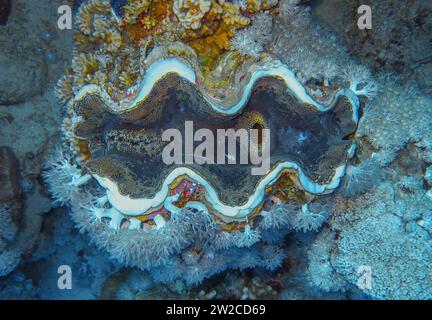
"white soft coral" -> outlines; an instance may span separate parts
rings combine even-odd
[[[258,42],[254,38],[254,37],[248,28],[237,32],[231,42],[231,48],[235,50],[239,53],[244,56],[248,55],[258,59],[260,55],[263,51],[263,46]]]
[[[48,184],[48,188],[55,201],[63,205],[72,201],[78,196],[80,192],[79,187],[91,179],[91,175],[87,174],[83,175],[81,170],[77,165],[73,163],[71,159],[63,154],[62,150],[58,148],[53,156],[48,159],[46,166],[48,170],[43,173],[44,180]]]
[[[301,231],[305,232],[312,231],[317,231],[322,225],[326,219],[328,214],[324,211],[318,212],[318,213],[310,211],[306,203],[295,215],[291,217],[290,221],[293,228],[297,231]]]
[[[264,13],[259,13],[252,18],[252,24],[248,28],[238,31],[232,40],[231,44],[231,48],[239,53],[244,56],[248,55],[258,59],[260,55],[264,50],[264,45],[271,40],[273,24],[272,17]]]
[[[377,81],[373,77],[369,69],[362,65],[356,65],[345,70],[345,74],[347,79],[350,83],[350,89],[357,95],[361,95],[366,96],[370,98],[376,96],[379,91],[379,87]]]

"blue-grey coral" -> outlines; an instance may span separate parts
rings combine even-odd
[[[331,264],[330,258],[336,236],[336,233],[327,228],[322,230],[318,235],[308,252],[308,267],[306,272],[306,276],[311,286],[316,287],[326,292],[335,291],[343,291],[346,285],[346,280],[336,272],[334,268]]]
[[[374,298],[383,299],[430,299],[432,295],[432,282],[430,276],[432,269],[432,254],[430,226],[432,203],[421,186],[421,180],[410,177],[401,177],[396,181],[389,181],[381,184],[379,188],[370,192],[354,201],[347,212],[341,213],[335,213],[330,222],[330,228],[338,231],[339,235],[333,242],[332,247],[326,259],[330,262],[333,270],[353,285],[357,285],[361,275],[362,266],[370,268],[372,276],[371,287],[361,288],[365,293]]]
[[[392,162],[396,157],[402,148],[409,143],[415,143],[423,147],[427,153],[425,157],[430,158],[432,141],[432,130],[430,130],[430,125],[432,121],[431,97],[422,93],[415,84],[409,83],[401,85],[395,82],[392,78],[383,76],[381,80],[381,87],[386,87],[381,93],[368,103],[363,116],[359,124],[358,130],[356,134],[359,137],[364,137],[372,143],[373,147],[379,149],[377,159],[383,167]]]

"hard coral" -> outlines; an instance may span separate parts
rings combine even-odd
[[[210,0],[199,1],[193,0],[174,0],[173,5],[173,10],[176,16],[184,27],[187,29],[191,29],[195,30],[201,27],[201,21],[204,16],[210,9],[212,5],[212,1]]]
[[[306,273],[306,277],[308,281],[312,286],[320,289],[326,292],[344,290],[346,286],[346,280],[335,271],[330,260],[330,256],[334,245],[334,241],[336,234],[328,229],[324,229],[317,237],[308,252],[308,267]]]
[[[391,79],[383,77],[380,80],[381,86],[386,88],[381,93],[368,103],[361,121],[356,135],[367,139],[378,151],[378,156],[377,160],[384,166],[392,162],[407,143],[411,142],[426,146],[431,145],[432,139],[432,133],[430,129],[430,123],[432,123],[432,111],[430,106],[432,102],[430,97],[421,93],[417,86],[412,83],[407,83],[403,85],[396,83]]]
[[[425,191],[422,187],[422,181],[411,177],[397,177],[395,181],[384,182],[376,189],[370,191],[360,201],[352,200],[354,202],[344,214],[338,213],[336,217],[330,220],[330,227],[339,233],[338,237],[329,236],[329,244],[332,248],[325,259],[329,260],[333,271],[354,285],[358,285],[360,279],[363,274],[360,267],[365,266],[371,270],[372,281],[370,287],[360,285],[360,289],[374,298],[383,299],[428,299],[432,293],[432,283],[430,277],[431,271],[432,251],[430,246],[431,236],[430,228],[432,201],[425,196]]]
[[[152,0],[131,0],[127,2],[127,4],[123,7],[124,13],[124,19],[126,23],[131,24],[137,23],[141,15],[146,13],[154,1]]]

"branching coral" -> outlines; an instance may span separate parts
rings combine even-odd
[[[357,200],[353,200],[348,211],[344,213],[335,213],[335,217],[330,220],[330,227],[338,232],[339,236],[335,238],[329,235],[329,239],[333,244],[328,243],[333,249],[329,251],[327,259],[336,273],[342,276],[354,285],[358,284],[365,266],[371,270],[371,287],[365,287],[360,285],[360,289],[372,297],[380,299],[428,299],[432,293],[432,283],[430,279],[432,255],[430,244],[431,238],[430,225],[432,202],[426,196],[422,186],[422,182],[412,177],[398,177],[396,181],[390,181],[380,184],[379,188],[371,191]]]
[[[298,209],[298,207],[294,205],[291,205],[283,203],[278,203],[269,211],[263,211],[261,214],[262,219],[260,222],[259,227],[265,230],[272,229],[280,229],[288,227],[289,223],[290,216],[296,213]]]
[[[210,244],[202,241],[200,234],[204,230],[211,230],[204,235],[208,238],[216,236],[215,232],[222,232],[205,225],[211,223],[205,217],[205,212],[186,209],[160,229],[148,226],[140,230],[114,230],[82,208],[75,206],[72,212],[72,219],[78,223],[81,230],[88,232],[92,240],[99,248],[107,250],[112,257],[127,265],[150,270],[151,274],[157,281],[168,282],[181,278],[185,279],[189,284],[196,284],[209,277],[228,268],[237,268],[241,269],[253,267],[262,267],[272,270],[279,267],[286,255],[278,246],[271,246],[266,250],[262,250],[261,246],[257,245],[247,248],[215,248],[214,243]],[[252,245],[249,240],[256,232],[250,230],[246,233],[227,235],[230,239],[231,246],[237,241],[239,236],[248,237],[247,245]],[[231,259],[233,254],[238,255],[239,259]],[[219,236],[214,239],[223,239]],[[176,255],[181,252],[180,256]]]
[[[235,242],[237,247],[250,247],[261,239],[261,235],[259,231],[257,230],[252,230],[249,225],[247,225],[244,231],[237,234],[234,236],[238,239]]]
[[[242,30],[236,33],[236,34],[232,40],[231,44],[231,48],[236,51],[242,55],[247,56],[251,56],[256,59],[258,59],[260,55],[263,51],[263,47],[260,43],[256,41],[251,31],[246,29],[247,30]]]
[[[298,4],[299,1],[282,1],[279,8],[279,18],[275,19],[274,28],[275,39],[273,41],[273,53],[282,61],[295,70],[298,77],[304,84],[312,79],[323,81],[331,86],[338,82],[341,78],[351,84],[351,89],[358,94],[372,97],[377,94],[379,85],[366,67],[360,66],[352,59],[345,48],[339,43],[334,34],[310,18],[309,8]],[[321,90],[327,90],[323,87]],[[288,28],[289,32],[285,32]]]
[[[339,254],[333,259],[333,263],[338,273],[342,274],[355,284],[359,278],[358,268],[363,265],[370,266],[372,273],[372,289],[365,291],[376,298],[387,299],[426,299],[430,298],[432,287],[430,279],[430,263],[432,256],[430,246],[422,244],[426,239],[421,240],[414,236],[405,233],[402,221],[397,217],[389,213],[384,213],[379,217],[368,217],[349,229],[342,231],[341,240],[338,244]]]

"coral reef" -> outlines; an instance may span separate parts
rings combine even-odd
[[[248,28],[238,31],[233,38],[231,42],[231,49],[236,51],[242,55],[247,56],[251,56],[257,60],[263,52],[265,43],[268,42],[271,37],[272,27],[272,17],[264,13],[259,13],[252,18],[252,23]]]
[[[379,149],[377,160],[383,167],[393,161],[401,150],[409,143],[416,143],[426,149],[425,152],[429,152],[432,139],[429,125],[432,119],[432,113],[429,107],[431,100],[429,96],[422,93],[415,84],[400,85],[389,79],[384,78],[382,81],[386,90],[369,102],[366,107],[357,134],[360,137],[366,137],[368,141],[372,144],[374,148]],[[394,128],[397,128],[398,133],[394,134]]]
[[[69,1],[74,4],[74,30],[57,31],[55,9],[65,1],[37,2],[14,0],[11,14],[0,5],[0,83],[0,205],[0,299],[401,299],[429,299],[432,295],[431,270],[432,194],[432,150],[430,105],[429,44],[430,5],[415,0],[400,6],[400,1],[373,3],[373,31],[357,30],[357,1],[256,0],[172,0],[99,0]],[[182,135],[187,131],[186,121],[194,121],[194,129],[257,129],[258,135],[247,136],[248,147],[256,153],[265,150],[265,129],[271,129],[269,170],[262,176],[252,175],[253,164],[229,165],[206,163],[208,149],[196,163],[162,163],[161,155],[168,142],[161,138],[163,130],[177,127]],[[73,290],[58,290],[58,266],[69,265],[73,271]],[[227,162],[240,159],[227,154]],[[56,90],[59,103],[52,92],[58,78]],[[9,16],[5,25],[4,12]]]
[[[426,74],[430,73],[432,62],[429,54],[431,47],[431,37],[430,32],[432,25],[430,17],[431,5],[428,1],[365,1],[361,4],[370,5],[373,15],[372,30],[359,30],[357,24],[358,16],[357,9],[360,4],[358,1],[331,1],[321,0],[315,7],[316,17],[336,32],[346,45],[350,53],[362,63],[376,71],[380,70],[393,74],[393,77],[399,77],[404,81],[416,80],[419,87],[423,88],[426,92],[431,93],[432,85],[430,77]]]
[[[356,283],[359,277],[358,268],[363,265],[370,266],[372,273],[372,287],[363,289],[372,297],[382,299],[428,299],[431,295],[432,285],[430,278],[431,266],[430,233],[429,227],[431,202],[426,196],[418,180],[414,180],[414,185],[410,186],[403,181],[408,178],[402,177],[398,180],[403,184],[395,188],[389,183],[383,183],[377,193],[367,195],[367,203],[357,202],[361,205],[344,215],[353,215],[352,224],[346,223],[337,227],[340,232],[340,240],[336,240],[337,253],[331,254],[331,264],[336,272],[352,283]],[[402,195],[396,194],[402,191]]]
[[[158,1],[129,1],[124,8],[124,17],[118,17],[107,1],[92,0],[81,5],[77,15],[76,50],[69,73],[59,81],[57,93],[68,108],[62,129],[65,143],[52,160],[48,160],[44,177],[55,200],[71,207],[71,216],[80,229],[86,232],[98,247],[104,249],[124,265],[149,270],[156,281],[167,282],[183,279],[189,284],[195,284],[226,269],[265,268],[272,270],[280,266],[286,255],[278,246],[290,229],[305,232],[318,230],[329,214],[314,197],[331,192],[339,186],[349,158],[353,156],[354,145],[344,137],[354,134],[359,119],[362,102],[358,96],[373,97],[375,86],[366,70],[356,66],[340,83],[331,73],[332,84],[323,91],[316,90],[307,80],[314,74],[308,74],[299,81],[290,69],[268,53],[278,51],[269,48],[274,28],[273,17],[262,9],[284,10],[296,15],[307,13],[293,3],[277,7],[273,2],[247,3],[176,1],[163,5]],[[273,150],[272,170],[261,180],[244,173],[250,166],[232,167],[228,175],[217,166],[166,166],[160,162],[163,144],[154,128],[181,127],[189,118],[200,124],[199,128],[211,128],[201,114],[224,127],[268,129],[278,133]],[[208,54],[208,45],[220,36],[233,46],[219,45],[216,55]],[[262,108],[262,100],[271,99],[274,92],[276,108]],[[176,31],[167,27],[167,16],[179,22]],[[260,138],[248,141],[258,149],[262,149]],[[227,184],[229,176],[245,177]],[[172,106],[173,100],[183,108],[180,113]],[[295,30],[304,26],[288,19]],[[252,41],[259,49],[253,50],[244,41]],[[293,141],[287,142],[285,136],[295,132]],[[212,27],[215,19],[220,22],[217,28]],[[284,89],[276,79],[285,81]],[[309,112],[302,103],[313,107]],[[318,145],[329,147],[319,151]],[[205,54],[212,62],[202,59]],[[275,80],[262,80],[267,76]],[[242,16],[248,12],[251,17]]]
[[[272,7],[277,3],[262,1],[243,9],[237,1],[229,2],[212,0],[206,1],[175,1],[168,3],[164,1],[152,1],[130,0],[124,7],[124,16],[120,18],[112,9],[109,1],[101,0],[92,0],[82,4],[79,8],[76,20],[77,31],[75,35],[76,54],[71,67],[63,78],[59,81],[57,91],[59,97],[64,103],[70,100],[84,84],[97,84],[103,86],[108,93],[118,99],[130,95],[134,86],[140,83],[143,63],[149,50],[158,44],[177,41],[181,41],[195,50],[203,70],[208,72],[216,68],[222,55],[230,49],[230,42],[236,31],[250,24],[250,18],[244,15],[250,16]],[[257,24],[260,29],[264,25],[268,29],[268,21],[262,22],[262,18],[256,18]]]
[[[353,197],[363,193],[374,187],[379,179],[379,165],[372,155],[372,157],[356,165],[351,165],[347,166],[346,175],[344,181],[341,186],[341,190],[345,196],[349,197]]]

